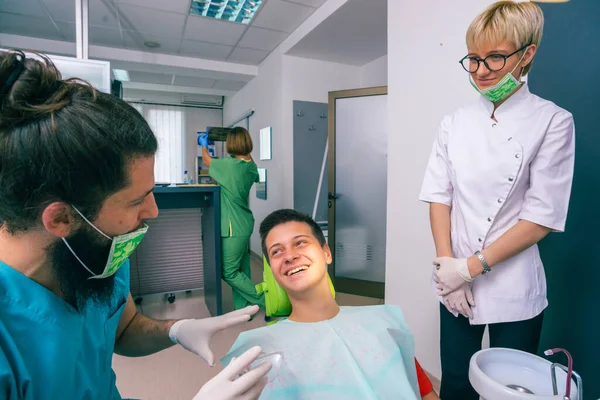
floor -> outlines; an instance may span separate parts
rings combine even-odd
[[[202,359],[179,346],[175,346],[162,352],[147,357],[137,358],[128,358],[115,355],[113,359],[113,367],[117,377],[117,384],[122,397],[149,400],[159,399],[182,400],[191,400],[206,381],[215,376],[221,369],[218,363],[212,368],[207,366]],[[174,304],[169,304],[164,295],[145,296],[137,310],[152,318],[159,319],[205,318],[210,316],[201,292],[178,293]],[[217,358],[226,354],[240,332],[265,325],[262,311],[258,317],[243,326],[232,328],[224,331],[214,338],[211,347]],[[340,305],[358,306],[383,304],[383,300],[339,293],[335,295]],[[233,310],[231,299],[231,289],[224,283],[223,288],[224,311]],[[262,273],[262,263],[252,261],[252,278],[258,282]]]

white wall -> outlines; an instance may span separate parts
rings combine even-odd
[[[361,68],[349,65],[317,60],[285,55],[284,58],[284,73],[283,75],[284,95],[289,94],[289,97],[294,97],[294,100],[320,102],[328,103],[328,92],[337,90],[354,89],[360,87]]]
[[[388,57],[389,56],[385,55],[365,65],[360,69],[361,81],[361,87],[367,87],[386,86],[388,83]]]
[[[450,113],[458,107],[476,99],[476,93],[468,82],[468,77],[457,61],[466,54],[465,35],[468,26],[474,17],[493,1],[487,0],[433,0],[429,2],[416,2],[412,0],[388,0],[388,68],[390,72],[388,79],[388,119],[390,135],[388,141],[388,220],[386,284],[386,303],[401,305],[416,340],[417,356],[423,367],[439,377],[441,373],[439,363],[439,305],[430,288],[431,266],[435,253],[429,226],[428,206],[419,202],[418,197],[428,158],[439,123],[445,114]]]

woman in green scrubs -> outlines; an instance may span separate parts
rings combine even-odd
[[[209,169],[209,175],[220,185],[221,217],[222,269],[222,277],[232,288],[234,306],[236,310],[251,305],[258,305],[264,309],[265,305],[264,294],[258,295],[251,277],[249,250],[249,242],[254,226],[254,218],[249,206],[249,193],[253,184],[258,181],[258,172],[257,167],[250,154],[253,148],[251,136],[247,130],[237,126],[227,135],[226,148],[231,157],[219,159],[212,159],[207,151],[208,141],[207,134],[201,136],[199,142],[202,147],[202,161]]]

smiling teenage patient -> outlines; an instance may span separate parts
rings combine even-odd
[[[333,298],[327,274],[327,266],[332,260],[332,255],[319,226],[309,217],[292,210],[279,210],[266,217],[260,227],[263,252],[268,257],[275,280],[288,294],[292,307],[291,317],[274,325],[242,333],[223,362],[227,364],[234,357],[254,345],[260,345],[266,353],[283,352],[283,360],[278,372],[271,383],[266,386],[261,399],[349,399],[416,399],[423,395],[426,400],[438,399],[428,382],[418,382],[415,367],[413,340],[399,308],[394,306],[340,307]]]

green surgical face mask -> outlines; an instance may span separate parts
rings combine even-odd
[[[115,274],[137,247],[142,240],[148,229],[148,225],[144,224],[144,226],[136,231],[121,235],[116,236],[111,238],[89,221],[76,207],[72,206],[75,211],[92,227],[102,235],[112,242],[106,265],[102,274],[96,274],[90,270],[76,254],[65,238],[61,238],[73,255],[92,276],[87,279],[100,279],[107,278]]]
[[[513,72],[520,64],[525,54],[526,50],[525,50],[519,61],[513,70],[505,75],[497,84],[485,89],[480,89],[475,82],[469,73],[469,79],[471,84],[480,94],[493,103],[496,103],[504,100],[510,96],[519,86],[522,83],[514,77]]]

